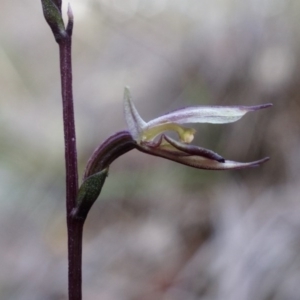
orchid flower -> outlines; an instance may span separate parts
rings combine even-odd
[[[272,106],[272,104],[266,104],[254,106],[199,106],[182,108],[166,114],[147,122],[142,119],[132,101],[129,88],[125,86],[124,99],[124,112],[129,131],[136,144],[136,148],[142,152],[161,157],[186,165],[200,169],[220,170],[231,169],[239,169],[249,167],[256,167],[270,159],[267,157],[256,161],[244,163],[226,160],[218,154],[210,150],[190,144],[194,137],[196,130],[192,128],[185,127],[180,124],[189,123],[204,123],[221,124],[234,122],[243,117],[246,113],[258,110]],[[175,140],[165,133],[170,131],[173,131],[177,133],[179,140]]]

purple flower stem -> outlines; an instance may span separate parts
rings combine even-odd
[[[59,41],[60,65],[62,95],[63,107],[63,115],[65,146],[66,180],[66,207],[67,221],[68,243],[68,264],[69,268],[68,273],[69,287],[68,285],[69,296],[69,300],[82,300],[82,236],[84,220],[75,219],[71,217],[71,211],[76,205],[76,199],[78,188],[78,180],[77,159],[76,142],[73,100],[72,83],[72,65],[71,58],[72,42],[71,38],[72,34],[72,28],[73,22],[69,20],[65,37]]]

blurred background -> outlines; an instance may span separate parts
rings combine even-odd
[[[199,125],[194,143],[213,150],[228,159],[239,161],[251,161],[270,156],[271,160],[259,168],[235,171],[217,172],[192,169],[172,162],[133,151],[114,162],[100,198],[94,206],[85,225],[83,253],[83,300],[300,300],[300,140],[300,75],[300,2],[296,0],[84,0],[70,0],[75,18],[73,45],[74,88],[79,170],[81,178],[88,158],[95,148],[111,134],[126,128],[122,110],[123,87],[129,85],[136,105],[145,121],[171,110],[190,105],[251,105],[273,102],[273,108],[249,114],[237,123],[222,125]],[[0,299],[19,300],[67,300],[67,257],[65,213],[65,179],[58,51],[50,30],[43,18],[40,1],[16,1],[2,0],[0,14],[0,234]],[[63,1],[65,15],[67,2]]]

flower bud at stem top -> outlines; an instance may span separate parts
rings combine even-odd
[[[64,24],[61,13],[60,7],[56,5],[61,5],[61,1],[49,0],[42,0],[42,5],[44,16],[52,31],[54,35],[55,39],[58,43],[66,36],[66,33]]]

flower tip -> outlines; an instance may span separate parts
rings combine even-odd
[[[130,103],[132,102],[132,98],[130,90],[130,87],[129,86],[125,86],[124,89],[124,100],[125,102]]]
[[[263,105],[264,107],[262,108],[266,108],[274,106],[273,105],[273,103],[267,103]]]
[[[146,125],[146,122],[142,119],[134,105],[130,92],[129,86],[125,86],[124,90],[124,94],[123,103],[125,117],[128,127],[129,131],[134,139],[137,140],[140,136],[141,133]]]
[[[73,21],[74,17],[73,12],[71,6],[71,5],[72,4],[68,3],[67,15],[69,20]]]
[[[74,19],[73,11],[72,10],[71,5],[72,4],[68,3],[68,7],[67,11],[68,21],[67,25],[66,30],[69,36],[72,36],[73,27]]]
[[[267,103],[265,104],[253,106],[251,108],[252,111],[254,111],[267,108],[271,107],[274,105],[271,103]]]
[[[270,157],[266,157],[262,159],[254,162],[253,163],[251,166],[252,167],[258,167],[262,164],[270,160]]]
[[[128,97],[127,98],[131,96],[130,93],[130,87],[129,86],[125,86],[124,89],[124,97]]]

